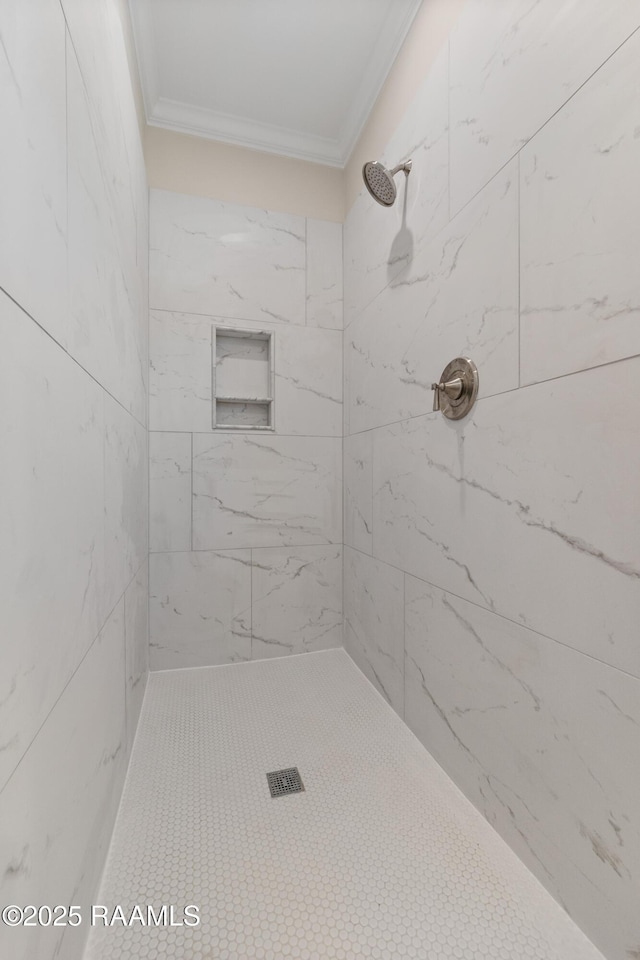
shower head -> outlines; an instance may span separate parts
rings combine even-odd
[[[372,197],[383,206],[392,206],[396,199],[397,191],[393,178],[401,169],[407,177],[413,164],[410,159],[398,165],[389,171],[384,165],[377,161],[371,161],[364,164],[362,172],[365,184]]]

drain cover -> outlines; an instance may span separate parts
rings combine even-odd
[[[267,773],[267,779],[272,798],[276,797],[304,791],[304,786],[297,768],[289,768]]]

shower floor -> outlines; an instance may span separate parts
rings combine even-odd
[[[162,672],[151,675],[98,903],[122,908],[127,918],[135,905],[174,905],[177,923],[186,904],[198,906],[201,923],[196,927],[113,926],[93,928],[85,960],[139,960],[174,957],[184,960],[279,960],[428,958],[451,960],[602,960],[601,956],[462,794],[340,649],[238,665]],[[298,766],[305,792],[271,798],[266,773]]]

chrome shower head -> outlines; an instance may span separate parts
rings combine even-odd
[[[399,164],[390,171],[379,162],[375,161],[365,163],[362,171],[364,182],[371,196],[380,204],[387,207],[392,206],[396,199],[397,191],[393,178],[401,169],[407,177],[413,164],[410,159],[404,163]]]

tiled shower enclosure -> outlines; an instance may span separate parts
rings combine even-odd
[[[150,321],[150,649],[152,669],[220,664],[316,650],[342,645],[342,232],[337,224],[238,206],[154,189],[151,194]],[[217,425],[214,367],[216,338],[237,331],[271,338],[273,379],[272,430],[246,430],[244,423]]]
[[[197,895],[208,922],[179,942],[164,930],[129,933],[58,927],[13,928],[0,921],[0,955],[17,960],[69,960],[184,955],[196,960],[396,958],[476,960],[638,960],[640,865],[640,455],[636,417],[640,404],[640,189],[640,5],[633,0],[455,0],[460,11],[437,52],[425,45],[421,78],[394,118],[377,158],[389,167],[412,157],[394,206],[383,210],[363,187],[352,197],[349,163],[341,181],[348,199],[344,222],[283,210],[168,189],[156,167],[150,190],[143,150],[144,116],[136,111],[135,53],[125,0],[4,0],[0,5],[0,443],[0,908],[12,904],[80,904],[85,914],[98,898],[190,902]],[[433,410],[432,385],[456,356],[470,356],[479,369],[479,398],[469,417],[452,423]],[[305,791],[272,799],[266,773],[298,766]],[[436,18],[448,0],[423,0]]]

